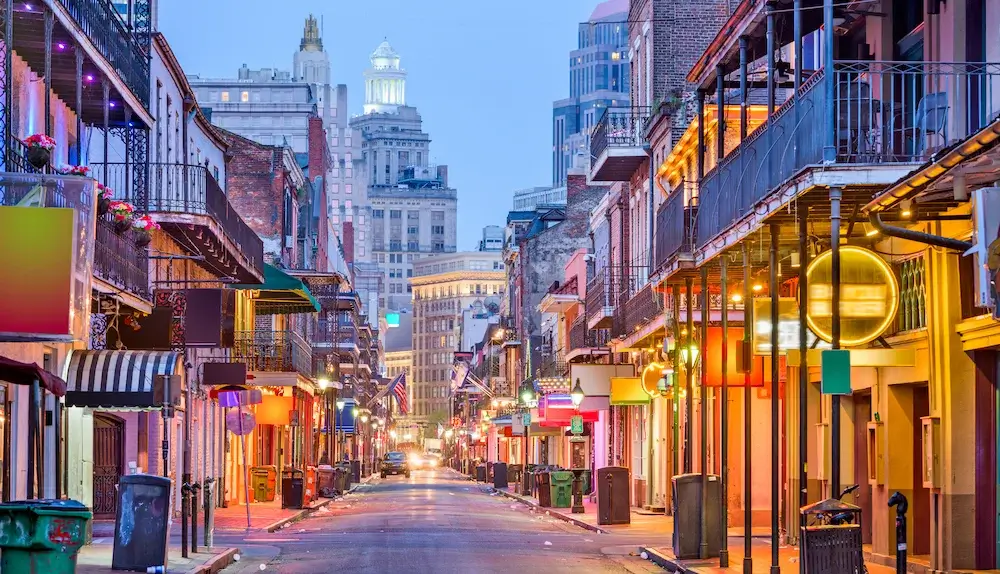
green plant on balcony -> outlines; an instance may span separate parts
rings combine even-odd
[[[135,210],[134,206],[126,201],[117,200],[109,202],[109,210],[112,215],[112,218],[115,232],[120,235],[125,233],[132,225],[133,214]]]
[[[27,161],[35,168],[41,170],[48,164],[51,158],[51,152],[57,145],[55,139],[44,134],[33,134],[24,140],[24,144],[27,146],[26,157]]]
[[[97,183],[97,206],[98,216],[102,216],[108,213],[113,196],[113,191],[111,188],[107,187],[100,183]]]
[[[133,228],[136,230],[135,241],[136,246],[140,248],[146,247],[151,241],[152,237],[151,232],[160,228],[160,226],[149,214],[136,218],[133,222]]]

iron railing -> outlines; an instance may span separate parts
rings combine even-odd
[[[796,110],[796,98],[792,97],[705,176],[699,190],[699,208],[696,219],[696,245],[701,248],[745,215],[782,183],[807,166],[823,163],[826,134],[833,134],[835,161],[841,163],[922,163],[942,148],[968,137],[997,117],[998,107],[994,102],[995,88],[1000,82],[1000,63],[841,61],[836,63],[832,74],[820,71],[807,80],[800,90],[801,103]],[[833,82],[833,102],[827,102],[827,82]],[[834,109],[832,126],[825,114],[828,104]]]
[[[229,201],[218,182],[209,172],[206,166],[163,163],[151,163],[149,167],[147,195],[150,213],[178,213],[207,215],[216,221],[225,235],[258,274],[263,272],[263,244],[261,239],[246,223]],[[92,164],[92,175],[114,190],[116,199],[133,201],[131,181],[135,167],[129,163],[110,163],[104,164]]]
[[[149,108],[150,72],[150,63],[148,51],[149,37],[140,37],[129,32],[109,0],[56,0],[75,21],[83,34],[110,64],[116,73],[145,108]],[[144,26],[148,26],[148,14],[145,22]]]
[[[314,344],[322,344],[331,345],[335,343],[339,346],[354,347],[356,351],[360,346],[360,339],[354,323],[350,321],[341,321],[338,326],[337,321],[331,321],[319,320],[313,333],[312,340]]]
[[[234,335],[233,359],[247,364],[248,370],[267,372],[297,372],[307,377],[312,377],[312,356],[310,346],[299,334],[292,331],[238,331]]]
[[[650,108],[646,106],[638,106],[634,107],[607,107],[594,128],[591,138],[590,152],[592,165],[608,148],[615,147],[632,148],[645,146],[644,126],[650,115]]]
[[[900,291],[897,330],[902,332],[926,327],[926,277],[925,258],[922,254],[894,265],[899,281]]]
[[[583,316],[576,318],[570,328],[569,333],[568,350],[573,350],[589,348],[595,348],[607,346],[610,339],[610,330],[606,329],[589,329]]]
[[[620,312],[616,311],[612,335],[617,336],[624,336],[628,335],[643,325],[663,314],[664,310],[663,297],[654,290],[651,283],[647,283],[625,301]]]
[[[109,214],[97,218],[95,233],[94,274],[105,281],[137,296],[144,300],[151,301],[151,295],[149,276],[148,249],[136,246],[136,231],[131,229],[122,234],[116,233]]]
[[[674,190],[657,212],[656,217],[654,256],[656,269],[661,269],[675,256],[679,253],[692,253],[695,245],[695,229],[698,199],[696,195],[697,191],[694,183]]]
[[[49,168],[41,170],[37,169],[27,161],[27,147],[22,141],[12,136],[8,144],[6,162],[6,172],[17,173],[34,174],[48,172]]]

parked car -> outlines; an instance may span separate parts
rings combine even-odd
[[[383,479],[390,475],[403,475],[407,478],[411,476],[410,465],[405,454],[401,452],[388,452],[381,462],[380,469],[380,475]]]

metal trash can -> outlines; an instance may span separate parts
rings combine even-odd
[[[335,471],[334,467],[327,465],[322,465],[317,468],[317,491],[319,495],[328,498],[335,496]]]
[[[88,522],[93,518],[88,508],[76,500],[28,500],[0,504],[0,572],[21,573],[71,574],[76,571],[77,552],[86,543]]]
[[[310,505],[318,497],[317,490],[317,468],[313,466],[307,466],[305,472],[305,483],[303,499],[303,505],[306,506]]]
[[[351,480],[352,483],[360,483],[361,479],[361,460],[350,460]]]
[[[671,504],[674,521],[674,526],[672,538],[673,552],[680,559],[698,558],[701,544],[701,497],[702,475],[698,473],[690,473],[672,477],[672,500]],[[718,475],[707,475],[707,510],[706,524],[707,550],[708,557],[718,557],[720,552],[720,509],[721,483]]]
[[[630,503],[630,470],[625,467],[604,467],[596,471],[597,475],[596,483],[597,487],[598,525],[629,524],[631,516]]]
[[[507,466],[508,482],[514,485],[516,490],[522,479],[522,474],[524,466],[521,464],[511,464]]]
[[[592,471],[589,469],[571,469],[575,472],[579,471],[581,475],[582,485],[582,493],[586,496],[592,492]]]
[[[493,482],[494,488],[498,489],[507,488],[508,486],[508,467],[506,463],[502,462],[495,462],[492,467],[493,469]]]
[[[546,507],[552,507],[551,485],[550,478],[550,473],[548,469],[544,468],[537,468],[534,473],[535,483],[535,490],[539,506]]]
[[[282,508],[288,508],[299,509],[303,507],[304,501],[304,474],[301,469],[286,467],[282,472],[282,495],[281,504]]]
[[[112,569],[121,570],[145,571],[150,567],[167,565],[170,518],[171,479],[164,477],[144,474],[122,476],[118,488],[119,503],[116,517]]]
[[[494,463],[492,462],[488,462],[486,463],[487,473],[487,480],[484,482],[492,482],[493,480],[493,467]]]
[[[801,528],[801,558],[804,572],[808,574],[861,574],[864,570],[861,525],[861,507],[830,498],[801,508],[800,513],[805,516],[808,524],[810,517],[817,520],[820,515],[853,514],[853,524],[826,525],[808,525]]]
[[[334,478],[334,490],[340,493],[344,493],[351,489],[351,471],[350,464],[345,462],[337,463],[337,464],[334,468],[335,477]]]
[[[255,502],[269,502],[274,500],[276,496],[277,480],[277,471],[276,466],[270,465],[265,466],[257,466],[251,468],[251,488]]]
[[[485,483],[487,482],[487,467],[484,463],[476,466],[475,471],[475,476],[477,481]]]
[[[572,505],[572,493],[573,473],[569,471],[553,471],[549,473],[551,489],[551,506],[557,508],[570,508]]]

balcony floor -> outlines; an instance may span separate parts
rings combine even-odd
[[[629,181],[636,169],[640,167],[644,161],[648,159],[648,155],[642,147],[609,147],[594,161],[591,167],[591,180],[597,182],[612,182]]]

